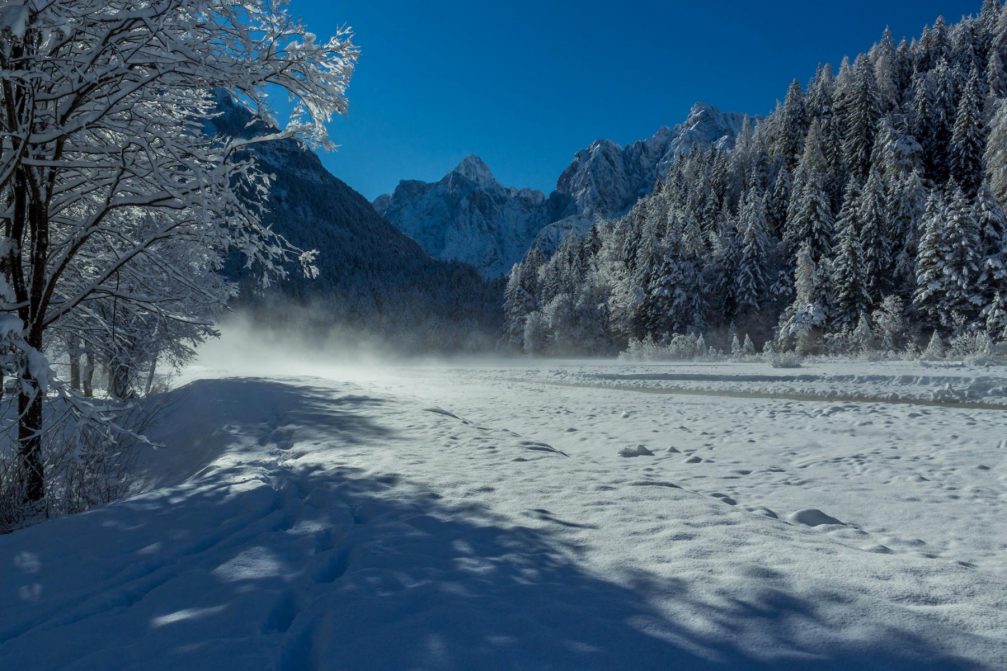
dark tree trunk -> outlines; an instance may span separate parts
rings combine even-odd
[[[145,395],[148,396],[150,395],[153,386],[157,365],[157,361],[158,357],[155,353],[153,360],[152,360],[145,387]]]
[[[131,397],[130,383],[133,371],[128,359],[122,355],[115,355],[108,364],[108,387],[110,395],[115,399],[124,400]]]
[[[21,481],[24,487],[24,500],[29,503],[39,502],[45,495],[45,486],[43,466],[42,447],[43,393],[39,381],[26,369],[21,376],[21,389],[18,396],[19,425],[18,430],[20,464],[21,468]]]
[[[84,362],[82,381],[83,394],[87,398],[93,398],[93,381],[95,370],[95,359],[93,351],[89,345],[85,345]]]
[[[66,342],[69,359],[70,377],[70,385],[72,390],[77,391],[81,391],[81,367],[80,363],[81,355],[80,345],[78,339],[74,336],[68,336]]]

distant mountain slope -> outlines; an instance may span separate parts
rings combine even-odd
[[[685,121],[674,128],[662,127],[650,138],[623,147],[609,140],[600,140],[575,155],[572,162],[559,178],[554,198],[567,202],[565,214],[540,232],[535,242],[547,252],[551,252],[570,231],[585,232],[597,217],[610,218],[624,214],[641,198],[652,193],[658,180],[666,175],[676,159],[698,147],[718,146],[730,149],[747,116],[739,113],[725,113],[708,104],[695,103]]]
[[[661,128],[653,137],[624,147],[604,139],[577,153],[569,167],[561,174],[555,191],[547,198],[539,191],[505,187],[499,184],[483,161],[472,155],[438,182],[402,181],[391,196],[382,196],[374,202],[375,209],[401,231],[413,238],[433,257],[470,262],[486,277],[500,277],[535,244],[550,252],[569,231],[584,231],[597,216],[605,218],[622,215],[641,197],[648,195],[676,158],[699,146],[722,145],[729,148],[743,125],[744,115],[725,113],[702,103],[694,105],[686,121],[674,128]]]
[[[321,325],[334,322],[387,336],[403,330],[427,342],[417,344],[418,348],[433,344],[443,348],[458,345],[476,331],[491,333],[496,330],[499,318],[500,287],[484,281],[472,267],[430,258],[418,244],[385,221],[365,198],[328,172],[316,155],[295,141],[287,140],[253,146],[250,151],[264,171],[275,176],[269,199],[266,223],[301,249],[318,249],[319,278],[310,280],[295,272],[277,288],[281,298],[296,298],[300,304],[316,306],[313,319]],[[235,136],[246,135],[251,113],[228,100],[221,100],[223,115],[214,122],[220,132]],[[244,272],[237,260],[227,268],[228,275],[243,281]]]
[[[521,258],[541,228],[549,223],[545,196],[539,191],[509,188],[500,185],[482,160],[471,155],[437,183],[429,184],[418,181],[402,181],[391,196],[383,196],[375,201],[374,207],[401,231],[420,243],[429,254],[437,258],[462,261],[472,264],[487,277],[498,277],[508,272],[515,261]]]

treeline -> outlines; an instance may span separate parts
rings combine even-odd
[[[758,347],[806,352],[841,351],[862,339],[864,329],[885,335],[892,347],[929,343],[935,330],[943,339],[982,335],[997,341],[1007,340],[1007,229],[1003,208],[1007,198],[1007,12],[998,0],[986,0],[980,13],[951,26],[940,18],[915,41],[895,43],[889,30],[867,53],[843,62],[837,75],[828,65],[820,67],[806,88],[795,81],[772,113],[758,123],[746,125],[733,149],[697,151],[679,161],[656,189],[619,220],[597,223],[585,237],[567,239],[550,260],[534,249],[510,274],[505,301],[507,343],[530,353],[609,353],[624,350],[630,341],[670,342],[676,334],[705,334],[709,341],[729,343],[733,333],[749,333]]]

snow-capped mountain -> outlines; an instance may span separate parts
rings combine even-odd
[[[393,194],[379,197],[374,203],[375,209],[398,229],[418,242],[430,256],[473,264],[485,277],[497,277],[507,272],[535,243],[550,253],[567,234],[584,232],[597,217],[610,218],[626,212],[638,199],[650,193],[658,179],[664,175],[676,158],[698,146],[722,145],[729,148],[743,125],[744,115],[722,112],[711,106],[697,102],[684,122],[673,128],[663,127],[652,137],[623,147],[609,140],[599,140],[577,154],[558,180],[556,189],[548,198],[539,191],[501,186],[481,158],[469,156],[436,184],[410,180],[401,182]]]
[[[597,217],[610,218],[625,213],[641,198],[652,192],[657,181],[665,175],[676,159],[698,147],[716,146],[730,148],[741,129],[746,115],[738,113],[725,113],[706,103],[695,103],[685,121],[674,128],[662,127],[651,137],[624,147],[607,140],[600,140],[575,155],[572,162],[559,178],[556,193],[568,202],[565,215],[540,232],[536,242],[546,251],[553,249],[569,232],[584,232]]]
[[[330,319],[393,334],[401,326],[425,321],[433,332],[439,322],[459,324],[465,322],[469,331],[493,332],[498,318],[499,288],[487,282],[468,266],[432,258],[415,242],[379,216],[367,199],[328,172],[314,153],[294,140],[281,140],[250,147],[249,151],[263,171],[274,176],[267,204],[266,223],[300,249],[319,251],[317,266],[321,274],[315,279],[304,278],[294,267],[278,289],[284,297],[317,307],[318,321]],[[223,96],[219,101],[223,114],[213,121],[217,132],[240,137],[253,121],[251,113]],[[245,281],[249,278],[242,259],[234,257],[225,272],[233,279]],[[480,180],[480,175],[470,171],[470,178]]]
[[[398,229],[418,242],[428,254],[437,258],[461,261],[475,266],[486,277],[497,277],[509,271],[514,262],[522,257],[539,231],[548,223],[546,199],[542,192],[501,186],[484,162],[476,156],[470,156],[438,182],[431,184],[418,181],[402,181],[391,196],[383,196],[374,202],[375,209]]]

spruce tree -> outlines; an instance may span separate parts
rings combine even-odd
[[[863,266],[862,271],[865,288],[872,308],[880,303],[883,292],[887,292],[891,285],[891,274],[893,265],[891,232],[887,214],[886,194],[878,171],[872,170],[857,204],[857,217],[859,224],[859,239],[863,254]]]
[[[846,165],[851,173],[862,179],[866,177],[869,171],[877,124],[882,112],[881,97],[872,65],[865,56],[861,54],[852,70],[852,81],[847,90],[842,105],[843,149]]]
[[[782,160],[783,168],[792,169],[800,157],[809,124],[805,101],[805,96],[799,82],[794,79],[788,90],[781,110],[779,114],[778,142],[775,153]]]
[[[759,309],[767,290],[766,271],[766,217],[764,200],[753,189],[747,193],[740,217],[741,234],[742,242],[736,282],[736,297],[739,314]]]
[[[870,298],[867,292],[863,269],[864,254],[860,243],[858,219],[859,213],[860,190],[855,178],[851,178],[844,197],[844,203],[837,221],[837,239],[831,261],[832,297],[830,309],[831,324],[838,330],[850,330],[856,323],[860,314],[869,308]]]
[[[922,223],[928,195],[918,172],[914,171],[891,186],[889,198],[889,219],[893,243],[893,288],[908,299],[912,294],[915,286],[916,269],[915,262],[918,245],[923,229]]]
[[[923,232],[916,259],[916,287],[913,297],[913,308],[920,320],[927,326],[936,327],[941,323],[941,303],[946,291],[944,267],[944,260],[948,252],[945,246],[944,228],[945,204],[939,192],[934,191],[928,200],[923,218]]]
[[[945,288],[941,309],[943,322],[946,327],[951,327],[960,323],[971,324],[975,322],[983,304],[979,278],[980,268],[983,262],[982,246],[978,223],[973,209],[961,188],[956,185],[949,185],[950,197],[947,210],[946,241],[944,262]]]
[[[986,173],[990,187],[995,197],[1002,203],[1007,203],[1007,102],[1001,100],[998,106],[990,126],[990,131],[987,141],[985,157],[986,163]]]
[[[982,114],[978,75],[973,69],[959,102],[953,133],[948,151],[949,165],[951,176],[970,199],[975,197],[983,180],[983,155],[986,144],[986,133]]]

